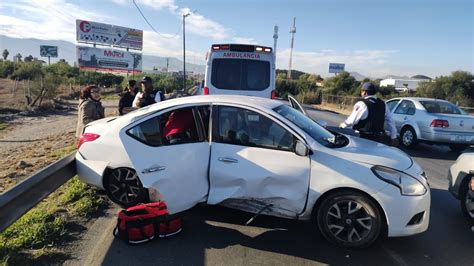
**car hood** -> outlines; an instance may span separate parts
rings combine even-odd
[[[379,165],[388,167],[402,171],[411,167],[413,163],[411,157],[399,149],[376,142],[356,137],[346,135],[349,140],[349,144],[343,147],[333,149],[334,155],[349,160],[374,165]]]

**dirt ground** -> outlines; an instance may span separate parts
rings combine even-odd
[[[0,193],[6,190],[25,178],[48,165],[58,159],[55,154],[62,150],[70,148],[76,143],[75,134],[77,119],[77,100],[64,101],[64,110],[59,110],[48,112],[6,114],[5,112],[0,113],[0,118],[3,124],[7,124],[7,128],[0,131]],[[103,102],[106,112],[106,116],[116,115],[117,105],[117,100],[108,100]],[[13,107],[15,98],[10,98]]]

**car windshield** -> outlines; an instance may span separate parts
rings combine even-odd
[[[334,145],[335,141],[335,135],[330,132],[300,112],[289,106],[284,104],[272,109],[280,115],[284,117],[307,133],[315,140],[321,144],[328,147]]]
[[[451,103],[442,101],[420,101],[420,102],[427,111],[429,113],[453,114],[467,114],[455,105]]]

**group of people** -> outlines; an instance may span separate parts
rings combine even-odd
[[[119,114],[122,115],[132,110],[143,107],[165,100],[164,94],[160,91],[153,88],[153,83],[151,77],[144,77],[141,81],[142,90],[140,91],[135,80],[129,80],[126,92],[121,95],[119,103]],[[105,117],[104,108],[102,105],[101,100],[100,87],[93,85],[85,87],[81,91],[78,109],[78,120],[76,132],[76,137],[80,137],[84,130],[85,125],[91,122]]]

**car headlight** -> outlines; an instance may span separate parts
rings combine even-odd
[[[375,166],[371,168],[371,169],[376,176],[380,179],[393,185],[399,188],[402,195],[415,196],[424,195],[427,191],[426,187],[419,181],[415,178],[403,172],[393,169],[381,166]]]

